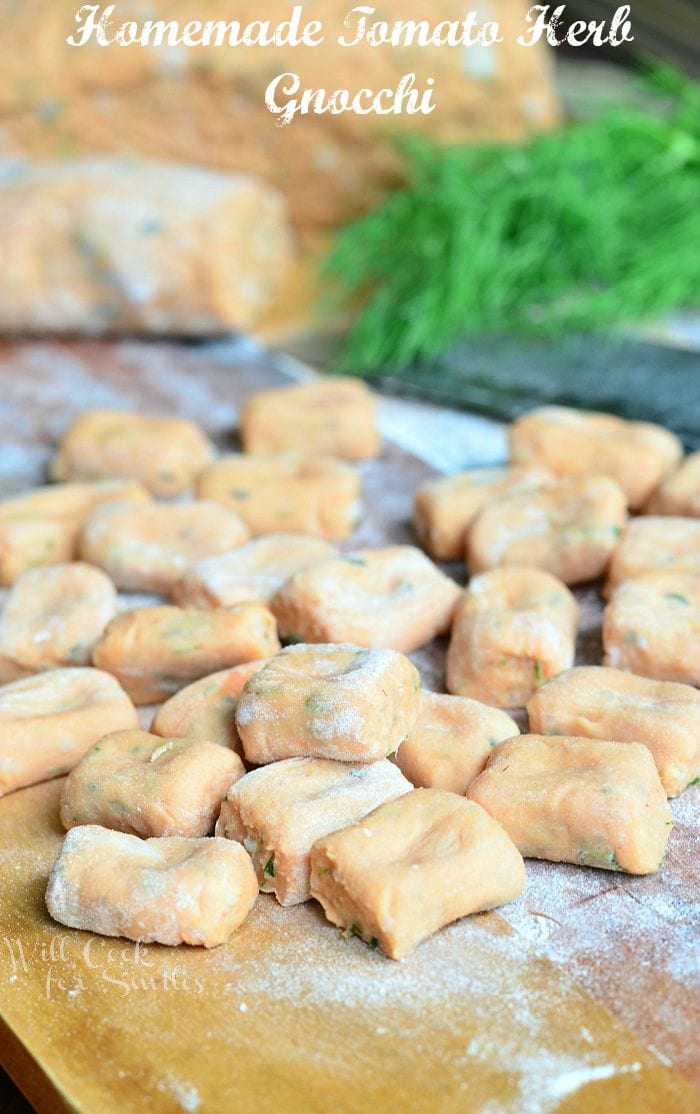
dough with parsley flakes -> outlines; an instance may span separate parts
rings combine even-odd
[[[141,504],[150,501],[150,495],[140,483],[128,481],[98,481],[82,483],[58,483],[23,493],[0,503],[0,585],[10,585],[24,572],[32,568],[48,566],[73,559],[77,554],[79,535],[85,519],[92,510],[103,502],[115,500],[127,500]]]
[[[290,578],[271,601],[270,605],[277,618],[282,638],[293,638],[306,642],[347,642],[362,646],[392,648],[408,654],[448,630],[460,591],[457,584],[447,576],[420,550],[410,545],[362,549],[337,557],[317,562]]]
[[[206,740],[229,748],[242,755],[242,746],[235,722],[235,710],[245,683],[266,664],[266,659],[261,659],[216,672],[188,685],[167,700],[157,711],[150,728],[152,733],[168,738],[184,738]]]
[[[539,683],[573,666],[579,609],[571,592],[552,575],[540,569],[509,567],[492,571],[473,578],[457,605],[446,662],[446,687],[450,693],[471,698],[498,707],[513,708],[525,705]]]
[[[454,920],[510,902],[520,895],[526,882],[523,859],[501,825],[476,804],[452,793],[434,789],[418,789],[380,807],[351,826],[316,841],[311,852],[311,895],[319,901],[328,920],[396,960],[405,957],[423,940]]]
[[[419,715],[406,740],[401,744],[394,757],[396,764],[415,787],[443,789],[463,795],[471,781],[482,771],[493,748],[506,739],[519,734],[518,725],[505,712],[468,698],[431,692],[422,689]]]
[[[506,741],[493,753],[483,773],[470,785],[467,795],[503,825],[523,856],[639,874],[655,873],[662,863],[673,821],[665,793],[650,751],[641,743],[624,744],[596,739],[528,734]]]
[[[658,515],[675,515],[696,518],[700,517],[700,452],[695,452],[685,458],[678,469],[666,478],[652,496],[645,509],[647,514]]]
[[[359,473],[352,465],[328,456],[295,452],[275,454],[234,454],[223,457],[205,470],[198,481],[197,492],[199,498],[213,500],[235,511],[244,521],[253,536],[286,531],[314,535],[331,541],[342,540],[351,534],[359,519],[361,509]]]
[[[7,598],[0,619],[0,679],[4,683],[32,673],[72,665],[81,666],[90,665],[93,649],[110,620],[116,615],[118,608],[117,594],[112,582],[104,572],[86,563],[72,562],[27,571],[16,581]]]
[[[379,435],[377,427],[375,397],[363,381],[345,377],[322,377],[308,382],[258,392],[249,397],[242,407],[240,419],[242,442],[247,453],[282,452],[290,450],[311,451],[353,460],[359,460],[375,456],[379,450]]]
[[[137,608],[119,615],[108,625],[93,654],[93,664],[115,675],[136,704],[160,703],[189,683],[224,668],[267,657],[279,650],[274,617],[263,605],[250,602],[228,609],[202,610],[163,606]]]
[[[610,562],[606,587],[607,594],[623,581],[650,572],[678,573],[700,576],[700,521],[691,518],[652,516],[646,517],[642,516],[631,520],[623,534]]]
[[[410,791],[412,787],[396,766],[385,760],[363,765],[316,758],[291,758],[254,770],[231,787],[221,808],[215,834],[239,841],[252,857],[261,891],[274,893],[281,905],[294,905],[309,899],[310,852],[315,840],[357,821],[379,805]]]
[[[35,675],[0,688],[0,796],[21,788],[66,774],[95,742],[108,732],[138,728],[138,715],[130,699],[111,675],[92,668],[63,668]]]
[[[604,665],[629,671],[646,677],[700,686],[700,576],[669,572],[645,573],[619,584],[613,592],[604,614],[603,629]]]
[[[163,497],[175,496],[190,488],[196,478],[213,458],[213,448],[201,429],[195,423],[182,418],[157,416],[110,410],[87,410],[78,416],[64,435],[51,467],[52,478],[58,480],[91,480],[103,478],[129,478],[138,480],[154,494]]]
[[[232,551],[204,558],[194,563],[174,587],[172,598],[182,606],[208,607],[227,606],[246,600],[268,601],[288,578],[315,561],[335,555],[337,551],[330,543],[309,535],[290,533],[275,533],[258,538]]]
[[[512,495],[490,504],[477,517],[468,536],[467,563],[472,573],[505,566],[529,565],[545,569],[569,585],[598,578],[605,570],[626,524],[625,496],[622,490],[613,480],[603,477],[565,479],[531,492]]]
[[[660,426],[645,422],[628,421],[608,414],[551,406],[534,410],[515,421],[509,430],[512,463],[541,466],[562,477],[584,477],[607,476],[615,480],[625,493],[629,508],[640,509],[659,485],[677,465],[682,455],[682,445],[675,435]]]
[[[595,666],[581,666],[561,674],[540,687],[527,704],[531,732],[549,735],[568,735],[617,741],[622,743],[641,742],[651,751],[667,796],[676,796],[700,775],[700,692],[689,685],[648,679],[620,670]]]
[[[170,837],[145,839],[93,825],[74,827],[67,834],[50,874],[46,894],[46,906],[52,918],[60,924],[104,935],[174,946],[182,943],[212,947],[222,944],[247,917],[258,895],[257,879],[250,858],[240,844],[223,839]]]
[[[169,594],[184,572],[200,558],[234,549],[248,540],[248,530],[238,515],[213,502],[194,501],[180,504],[154,503],[146,507],[136,506],[127,502],[104,503],[88,517],[82,533],[80,551],[82,558],[106,570],[117,586],[122,589]]]
[[[349,762],[373,762],[393,753],[408,734],[418,715],[420,679],[417,669],[404,655],[391,650],[366,649],[351,645],[300,645],[287,646],[246,683],[236,708],[236,721],[246,759],[257,765],[294,757],[317,757]]]
[[[175,836],[200,837],[212,833],[223,800],[229,789],[245,772],[240,758],[233,751],[210,742],[190,739],[167,739],[139,730],[128,730],[108,734],[91,747],[68,775],[61,794],[60,817],[65,829],[87,824],[94,824],[143,837]]]
[[[456,560],[464,556],[469,529],[477,515],[485,506],[506,495],[533,490],[552,480],[552,475],[541,468],[506,466],[470,469],[451,476],[437,478],[421,485],[415,493],[413,522],[416,535],[429,554],[436,560]]]

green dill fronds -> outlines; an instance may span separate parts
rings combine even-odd
[[[417,138],[399,141],[405,162],[405,186],[385,198],[375,210],[341,230],[322,270],[329,286],[342,303],[361,306],[341,359],[342,370],[358,372],[405,367],[416,359],[435,357],[462,336],[506,331],[552,335],[656,318],[664,312],[697,302],[700,279],[700,85],[669,68],[661,66],[644,78],[646,86],[663,99],[657,110],[625,106],[607,109],[600,116],[536,137],[521,146],[470,145],[445,147]]]

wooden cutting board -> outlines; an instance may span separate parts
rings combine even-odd
[[[672,805],[677,822],[664,868],[656,877],[637,878],[563,865],[528,862],[528,886],[522,898],[500,912],[473,917],[439,933],[401,963],[393,963],[328,925],[315,904],[285,910],[263,895],[248,920],[227,945],[213,951],[134,945],[63,928],[50,921],[42,901],[47,875],[62,840],[57,814],[60,779],[19,792],[0,800],[0,1060],[39,1110],[96,1114],[191,1111],[251,1114],[368,1114],[380,1111],[504,1114],[628,1114],[700,1111],[700,1042],[700,881],[698,867],[700,789],[691,789]],[[272,358],[253,355],[222,361],[205,349],[156,344],[32,344],[0,347],[0,492],[10,492],[40,480],[52,443],[73,415],[89,405],[114,405],[181,413],[200,421],[222,447],[233,447],[236,407],[249,390],[283,379]],[[387,445],[379,460],[362,465],[367,515],[354,542],[408,541],[412,491],[431,469],[402,449]],[[584,615],[579,658],[593,662],[599,653],[600,603],[593,588],[578,592]],[[438,643],[415,655],[427,686],[441,687],[444,643]]]

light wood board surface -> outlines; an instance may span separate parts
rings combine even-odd
[[[62,838],[56,809],[60,780],[9,795],[0,804],[0,1059],[40,1111],[78,1110],[83,1114],[138,1114],[183,1111],[288,1114],[460,1111],[488,1114],[698,1112],[700,1073],[700,884],[698,862],[700,787],[689,790],[672,805],[677,824],[660,875],[638,878],[570,866],[528,862],[528,888],[519,900],[500,912],[471,918],[440,932],[404,961],[395,964],[328,925],[315,904],[283,911],[270,896],[261,897],[248,921],[227,945],[213,951],[128,944],[62,928],[50,921],[42,901],[46,878]],[[52,444],[73,415],[91,405],[111,405],[181,413],[201,421],[221,447],[233,447],[237,405],[249,390],[282,380],[268,357],[242,354],[230,367],[205,349],[151,344],[45,344],[0,348],[0,494],[39,482]],[[413,490],[432,470],[405,450],[388,445],[379,460],[362,465],[367,515],[353,545],[411,540],[407,522]],[[599,653],[600,602],[593,587],[578,592],[584,616],[579,659],[593,662]],[[414,655],[428,687],[441,687],[444,642]]]

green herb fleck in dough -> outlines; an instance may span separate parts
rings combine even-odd
[[[366,566],[366,561],[362,558],[351,555],[342,556],[342,560],[350,564],[358,566]]]
[[[590,839],[583,842],[579,848],[578,859],[581,864],[587,866],[616,870],[620,869],[613,850],[605,842],[600,840]]]
[[[329,706],[327,701],[323,700],[323,698],[315,695],[311,695],[305,699],[305,708],[312,713],[321,713],[329,711]]]
[[[689,605],[689,601],[686,597],[679,593],[675,592],[669,592],[665,594],[665,598],[679,602],[685,605]]]
[[[534,665],[535,678],[538,684],[544,680],[544,671],[542,662],[538,660],[535,660]]]
[[[499,666],[506,666],[509,664],[509,660],[511,660],[506,656],[501,656],[498,661]]]
[[[263,873],[267,876],[274,878],[275,874],[274,861],[274,853],[268,860],[265,865]]]
[[[249,490],[241,489],[229,489],[228,493],[231,498],[239,500],[243,500],[249,498],[251,494]]]

